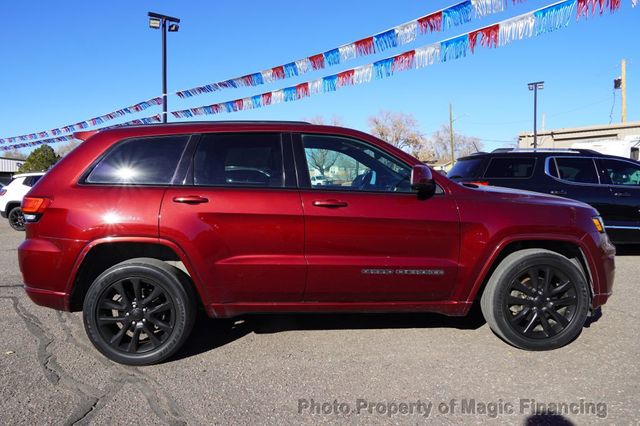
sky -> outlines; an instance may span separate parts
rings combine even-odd
[[[454,0],[414,1],[347,0],[216,1],[120,0],[101,2],[71,0],[62,1],[1,1],[0,52],[0,138],[65,126],[161,95],[161,31],[149,29],[147,12],[153,11],[181,18],[180,31],[168,34],[168,93],[259,71],[328,50],[371,35],[458,2]],[[456,132],[480,138],[485,150],[513,145],[519,133],[531,131],[533,123],[533,94],[527,90],[527,82],[545,80],[544,90],[539,93],[539,130],[601,124],[620,121],[620,92],[613,93],[613,79],[619,76],[621,58],[627,59],[627,99],[628,121],[640,120],[640,7],[631,8],[631,0],[623,0],[619,12],[581,19],[564,29],[495,49],[477,49],[475,54],[459,60],[396,74],[390,78],[260,109],[203,117],[212,120],[304,120],[319,116],[328,120],[338,116],[345,126],[368,131],[367,119],[383,110],[412,114],[426,135],[448,123],[450,102],[453,106]],[[184,100],[170,94],[168,111],[210,104],[249,96],[321,77],[451,37],[551,4],[552,0],[527,0],[514,6],[509,0],[507,11],[485,17],[443,32],[419,36],[413,43],[290,79],[252,88],[225,90]],[[158,106],[120,121],[161,113]]]

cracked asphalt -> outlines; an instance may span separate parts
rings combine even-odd
[[[374,315],[287,315],[246,317],[233,320],[200,319],[186,347],[167,363],[148,367],[127,367],[111,362],[97,352],[85,336],[80,313],[59,312],[34,305],[23,293],[15,250],[25,234],[12,231],[3,219],[0,226],[0,419],[3,424],[211,424],[297,423],[414,424],[434,420],[440,423],[486,423],[535,424],[557,420],[579,424],[637,424],[640,419],[640,356],[638,304],[640,300],[638,251],[629,250],[617,258],[617,276],[612,299],[603,308],[601,317],[587,325],[578,339],[566,347],[550,352],[526,352],[510,347],[495,337],[477,313],[467,318],[449,318],[432,314]],[[564,409],[551,404],[567,404],[563,417],[549,417],[552,412]]]

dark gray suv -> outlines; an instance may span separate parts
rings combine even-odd
[[[459,159],[448,174],[450,179],[466,184],[499,186],[550,194],[573,199],[590,204],[599,211],[603,219],[607,233],[615,244],[640,244],[640,162],[625,158],[605,155],[591,150],[542,150],[499,149],[489,153],[479,153]]]

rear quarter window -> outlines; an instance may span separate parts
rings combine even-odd
[[[448,172],[447,176],[452,179],[459,178],[472,178],[479,177],[482,172],[482,166],[484,162],[484,158],[469,158],[463,159],[457,161],[452,169]]]
[[[500,157],[491,159],[484,175],[485,178],[530,178],[533,174],[536,162],[536,158],[512,157],[507,157],[499,158]]]
[[[85,183],[104,184],[171,184],[178,164],[189,139],[189,135],[180,135],[178,136],[166,136],[129,139],[119,143],[113,148],[98,162],[85,179]]]

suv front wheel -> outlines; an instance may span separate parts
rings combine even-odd
[[[527,249],[510,254],[501,262],[492,275],[481,298],[481,308],[484,316],[491,329],[499,336],[512,345],[522,349],[539,351],[559,348],[569,343],[579,335],[586,320],[590,303],[590,294],[588,284],[581,270],[569,259],[557,253],[541,249]]]
[[[148,258],[138,258],[125,261],[110,268],[104,272],[93,282],[86,295],[83,305],[83,315],[86,332],[93,345],[107,357],[119,363],[133,365],[144,365],[156,363],[166,359],[176,352],[188,338],[195,320],[196,308],[195,299],[189,278],[182,271],[160,260]]]

